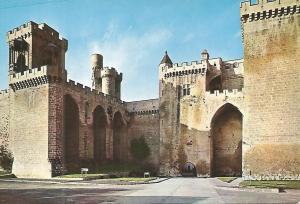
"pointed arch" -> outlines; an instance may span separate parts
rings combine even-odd
[[[99,105],[94,109],[93,114],[93,127],[94,147],[94,160],[96,164],[100,164],[102,162],[106,159],[106,133],[107,123],[107,119],[106,115],[105,110],[102,106]]]
[[[64,159],[66,164],[66,168],[68,172],[74,172],[78,170],[79,150],[79,109],[77,104],[73,98],[69,95],[68,94],[64,96]]]
[[[116,162],[120,162],[122,159],[122,151],[121,151],[124,147],[124,136],[125,126],[122,115],[119,111],[118,111],[114,113],[113,120],[113,160]]]
[[[212,118],[211,123],[211,131],[212,165],[212,172],[214,176],[241,176],[242,172],[242,120],[243,116],[237,107],[229,103],[226,103],[218,109]]]

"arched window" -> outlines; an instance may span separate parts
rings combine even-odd
[[[22,72],[26,70],[26,62],[24,54],[19,54],[17,60],[15,70],[15,72],[19,73],[17,72]]]

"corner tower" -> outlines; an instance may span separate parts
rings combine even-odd
[[[65,62],[65,53],[68,47],[68,42],[65,38],[59,39],[59,33],[45,23],[37,24],[31,21],[16,28],[15,28],[7,33],[7,41],[9,45],[9,74],[12,75],[18,73],[23,73],[24,71],[31,70],[35,68],[39,68],[45,65],[52,65],[51,71],[57,75],[57,77],[61,78],[66,79]]]
[[[52,176],[54,165],[52,156],[58,151],[56,143],[51,143],[51,137],[63,138],[55,129],[58,123],[53,123],[56,117],[56,110],[58,106],[51,108],[55,103],[60,104],[59,89],[56,92],[52,91],[54,85],[66,80],[65,59],[65,55],[68,45],[67,40],[59,38],[59,33],[52,28],[45,24],[37,24],[33,22],[29,22],[11,30],[7,34],[7,39],[9,47],[9,108],[10,112],[9,123],[10,125],[9,132],[12,142],[12,150],[14,158],[12,173],[21,178],[49,178]]]
[[[299,136],[300,128],[299,124],[300,120],[300,67],[299,63],[300,55],[300,0],[275,0],[271,1],[263,0],[258,0],[257,4],[253,4],[249,1],[243,2],[240,9],[244,49],[244,58],[245,110],[243,126],[243,177],[246,179],[277,179],[289,179],[300,180],[300,134]]]

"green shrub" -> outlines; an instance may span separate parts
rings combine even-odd
[[[8,150],[7,149],[5,146],[1,145],[0,148],[0,166],[5,170],[10,172],[12,168],[13,160],[13,158],[12,153]]]
[[[150,154],[150,149],[147,143],[146,142],[144,137],[141,137],[137,139],[136,138],[131,140],[131,142],[130,149],[133,157],[138,161],[142,161],[147,158]]]

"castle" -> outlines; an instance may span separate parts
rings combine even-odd
[[[245,179],[289,179],[300,180],[300,67],[298,61],[300,57],[300,0],[259,0],[255,5],[248,1],[241,3],[240,12],[244,51],[244,58],[224,61],[221,57],[211,58],[207,50],[202,51],[199,61],[174,63],[166,52],[159,65],[159,98],[143,101],[125,102],[121,100],[121,89],[122,75],[115,68],[103,67],[103,55],[95,54],[91,56],[93,89],[67,79],[67,71],[65,67],[65,53],[68,48],[68,40],[59,37],[59,33],[47,25],[29,22],[8,32],[7,37],[9,48],[9,89],[0,92],[0,143],[12,151],[14,158],[12,171],[17,177],[38,178],[49,178],[56,174],[60,174],[78,170],[85,163],[94,162],[100,165],[109,161],[129,163],[132,159],[129,148],[131,139],[143,136],[150,148],[149,162],[156,167],[161,176],[177,176],[189,174],[196,176],[241,176]]]

